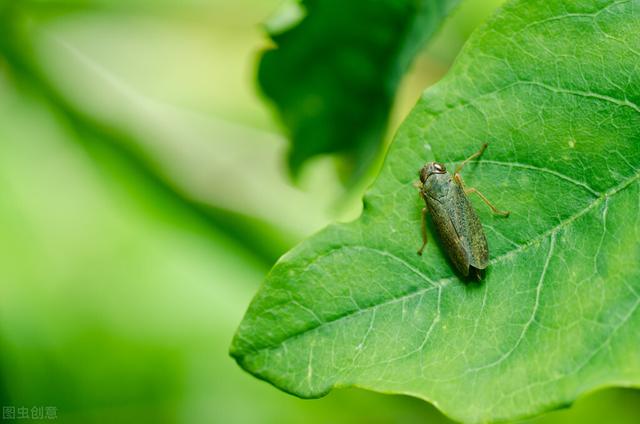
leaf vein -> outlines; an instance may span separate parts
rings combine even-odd
[[[585,183],[567,176],[567,175],[551,169],[536,166],[524,163],[514,162],[505,162],[493,160],[481,160],[476,162],[479,164],[486,164],[499,166],[503,166],[511,168],[521,168],[542,173],[546,173],[571,183],[586,190],[591,194],[596,197],[602,194]]]
[[[528,320],[525,324],[515,344],[498,359],[488,364],[478,367],[467,369],[464,373],[475,372],[494,367],[508,359],[518,347],[521,343],[534,320],[539,308],[540,302],[540,296],[545,278],[555,246],[556,238],[556,233],[552,233],[549,248],[545,261],[536,289],[536,294],[533,308],[530,316]]]
[[[271,345],[245,351],[243,355],[276,348],[283,342],[314,331],[323,326],[336,323],[340,321],[366,312],[370,310],[396,303],[428,292],[434,289],[444,288],[458,278],[453,276],[434,281],[399,257],[389,252],[361,245],[348,245],[335,248],[322,255],[323,257],[342,249],[355,249],[368,250],[392,258],[402,264],[425,280],[431,283],[430,287],[424,287],[419,289],[368,307],[362,308],[354,312],[347,313],[330,320],[324,320],[323,323],[294,333]],[[570,217],[560,222],[554,227],[512,250],[490,260],[489,264],[494,265],[510,258],[536,244],[550,236],[554,238],[558,232],[587,213],[603,201],[628,187],[640,178],[640,171],[636,173],[597,198],[583,209]],[[459,378],[455,377],[450,380]],[[309,267],[307,266],[303,272]]]

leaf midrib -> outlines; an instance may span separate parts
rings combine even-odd
[[[405,266],[425,281],[429,283],[430,287],[422,288],[365,308],[360,308],[354,312],[350,312],[330,320],[323,320],[317,325],[292,334],[272,344],[239,352],[231,352],[234,357],[239,358],[267,350],[275,349],[288,341],[312,332],[327,325],[334,324],[343,320],[389,305],[423,294],[435,289],[441,290],[457,279],[454,275],[434,281],[393,253],[365,246],[355,244],[337,247],[326,252],[321,257],[325,257],[338,250],[357,248],[371,250],[392,258]],[[558,232],[590,211],[606,199],[613,196],[640,179],[640,170],[636,173],[594,199],[588,206],[544,232],[515,248],[489,261],[489,265],[494,265],[510,258]],[[320,258],[316,257],[306,267]]]

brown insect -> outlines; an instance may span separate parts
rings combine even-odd
[[[483,144],[479,151],[472,155],[457,166],[451,175],[442,163],[434,162],[426,163],[419,172],[420,180],[418,184],[421,196],[426,203],[426,207],[422,209],[422,231],[423,243],[417,254],[421,255],[427,243],[426,222],[426,213],[430,213],[435,227],[449,257],[456,268],[464,277],[475,276],[478,280],[482,280],[482,271],[487,267],[489,254],[487,240],[481,223],[467,195],[476,193],[491,209],[496,214],[507,217],[510,212],[498,210],[481,192],[474,188],[466,189],[459,173],[468,162],[480,156],[489,145]]]

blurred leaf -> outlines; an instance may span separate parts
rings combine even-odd
[[[190,72],[191,68],[217,68],[221,62],[239,74],[242,64],[260,41],[257,31],[242,31],[242,36],[228,42],[230,29],[215,26],[215,31],[201,22],[191,23],[182,17],[171,20],[149,16],[131,16],[93,11],[42,15],[40,9],[22,8],[17,2],[2,15],[0,46],[22,80],[42,91],[78,125],[99,135],[98,141],[113,144],[182,200],[209,217],[212,222],[265,258],[271,264],[287,249],[304,237],[322,228],[335,214],[328,206],[342,190],[330,167],[319,169],[311,183],[292,188],[280,159],[286,146],[286,139],[272,132],[231,121],[231,117],[221,118],[215,111],[225,106],[228,110],[241,109],[254,118],[259,107],[257,100],[250,107],[245,104],[250,97],[248,85],[239,78],[232,83],[225,82],[230,76],[225,73],[215,73],[216,83],[200,83],[207,72]],[[198,59],[210,56],[211,49],[217,52],[213,62]],[[218,46],[231,44],[232,50],[219,52]],[[289,209],[287,204],[302,205],[296,211]],[[158,69],[151,78],[147,69]],[[218,90],[223,86],[231,87],[229,92]],[[215,98],[204,106],[205,98]],[[222,39],[212,44],[209,38]],[[198,99],[191,98],[197,91]]]
[[[640,75],[637,71],[640,48],[640,1],[512,1],[471,38],[446,79],[426,92],[400,129],[377,182],[365,198],[365,210],[357,222],[331,226],[284,256],[272,271],[250,306],[232,344],[231,353],[246,371],[300,397],[319,397],[335,387],[357,386],[387,393],[405,393],[431,401],[447,414],[466,422],[515,419],[570,404],[582,393],[611,385],[636,386],[640,384],[640,270],[639,170],[640,166]],[[414,253],[420,242],[420,199],[412,185],[423,162],[437,160],[452,166],[469,156],[486,140],[490,147],[482,158],[464,170],[468,186],[480,188],[495,204],[513,211],[508,219],[495,217],[474,197],[492,252],[487,278],[480,284],[467,284],[456,276],[436,243],[429,244],[423,258]]]
[[[355,180],[365,172],[380,151],[391,105],[398,85],[416,54],[459,0],[393,0],[371,1],[307,0],[302,2],[306,15],[298,26],[280,33],[272,31],[271,36],[278,47],[265,52],[259,66],[259,83],[265,94],[275,102],[283,122],[290,133],[292,145],[289,154],[289,165],[294,175],[298,174],[303,163],[312,156],[328,153],[346,154]]]
[[[1,385],[7,388],[1,405],[54,405],[63,422],[138,422],[151,419],[155,422],[175,422],[188,405],[176,403],[190,387],[185,363],[202,374],[208,369],[199,358],[201,349],[213,350],[219,363],[225,360],[224,345],[232,329],[229,317],[237,314],[265,270],[259,263],[169,193],[145,178],[112,150],[95,148],[106,144],[92,143],[91,135],[77,129],[45,99],[28,89],[18,92],[12,80],[4,80],[4,68],[0,72],[0,212],[0,228],[4,238],[0,248],[0,341]]]

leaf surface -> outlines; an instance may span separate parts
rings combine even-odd
[[[231,353],[244,369],[282,389],[302,397],[321,397],[334,387],[355,386],[383,392],[409,394],[431,401],[451,417],[468,422],[522,418],[569,404],[582,394],[608,385],[638,386],[640,382],[640,270],[640,183],[640,1],[510,1],[471,38],[447,77],[425,93],[399,130],[378,179],[365,198],[363,214],[356,222],[332,225],[281,258],[254,299],[233,341]],[[415,252],[420,243],[420,210],[423,205],[412,185],[423,162],[435,159],[451,168],[477,150],[482,142],[490,143],[486,153],[463,170],[466,186],[479,188],[497,207],[512,210],[509,219],[493,216],[479,198],[471,198],[484,226],[490,248],[490,268],[481,284],[464,283],[454,273],[430,228],[430,243],[421,258]]]
[[[355,163],[352,176],[356,178],[369,167],[381,147],[390,109],[398,84],[416,54],[459,0],[388,0],[376,1],[304,0],[301,5],[306,9],[306,15],[298,25],[279,34],[272,30],[271,36],[278,48],[266,51],[260,61],[258,78],[262,90],[276,105],[284,124],[290,133],[292,144],[289,154],[289,165],[295,176],[304,162],[315,154],[340,153],[350,156],[350,163]]]

